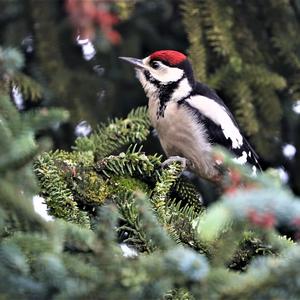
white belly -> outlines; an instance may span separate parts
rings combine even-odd
[[[171,101],[168,103],[164,112],[164,117],[161,116],[157,119],[157,111],[158,101],[150,99],[149,102],[149,113],[151,122],[153,126],[157,131],[161,145],[167,156],[172,156],[176,155],[184,157],[192,164],[192,170],[203,177],[209,178],[217,174],[214,165],[211,155],[211,146],[207,139],[207,136],[202,125],[195,120],[193,114],[188,109],[181,106],[178,110],[178,104]]]

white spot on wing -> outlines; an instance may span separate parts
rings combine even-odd
[[[256,176],[257,174],[257,167],[256,166],[252,166],[252,176]]]
[[[221,126],[224,135],[226,139],[230,139],[232,143],[232,148],[240,148],[243,144],[243,138],[241,134],[231,118],[227,113],[224,107],[220,105],[215,101],[206,97],[202,96],[195,96],[185,100],[195,108],[201,113],[210,119],[217,124]]]
[[[244,151],[243,151],[241,156],[237,158],[232,159],[237,163],[242,165],[246,163],[247,163],[247,159],[248,157],[246,152]]]

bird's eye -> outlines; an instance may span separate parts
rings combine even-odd
[[[151,60],[150,65],[153,69],[157,69],[161,66],[160,65],[157,61],[152,61]]]

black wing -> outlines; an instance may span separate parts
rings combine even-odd
[[[245,137],[243,135],[243,140],[242,145],[238,148],[233,148],[231,140],[225,137],[224,133],[220,125],[217,124],[209,118],[203,114],[197,109],[188,103],[184,101],[184,105],[188,107],[196,116],[199,120],[204,125],[207,130],[208,135],[211,143],[220,145],[224,147],[234,154],[238,159],[240,158],[241,160],[246,159],[247,163],[251,164],[261,170],[258,160],[259,160],[258,156],[255,151]],[[195,85],[194,89],[190,96],[199,95],[212,99],[225,109],[227,113],[238,130],[241,131],[235,119],[220,97],[216,93],[216,92],[204,84],[197,82]]]

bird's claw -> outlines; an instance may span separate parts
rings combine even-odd
[[[161,165],[162,168],[164,168],[174,162],[178,162],[180,163],[183,170],[185,170],[186,169],[188,164],[188,160],[186,158],[178,156],[170,156],[169,158],[164,161]]]

